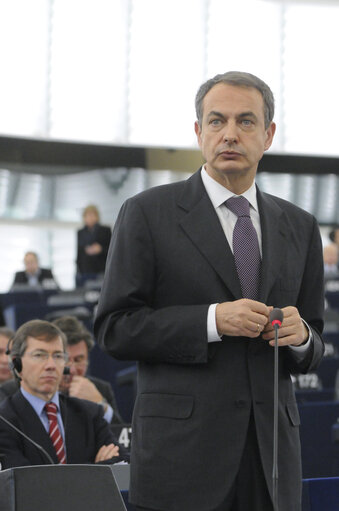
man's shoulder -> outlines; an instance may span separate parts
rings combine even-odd
[[[96,386],[99,388],[99,387],[103,388],[103,387],[112,389],[111,388],[111,384],[107,381],[97,377],[89,375],[85,376]],[[1,390],[1,386],[0,388]]]
[[[264,203],[277,206],[279,208],[284,212],[299,218],[304,219],[310,221],[314,221],[314,216],[310,213],[299,206],[287,200],[277,196],[264,192],[260,192],[263,199]]]
[[[60,393],[59,398],[61,405],[65,407],[68,410],[72,410],[76,413],[82,413],[86,415],[93,416],[97,415],[98,413],[102,411],[102,407],[96,403],[87,400],[74,397],[67,396]]]
[[[40,271],[41,275],[45,276],[46,275],[50,276],[51,274],[52,276],[52,270],[48,268],[40,268]]]
[[[24,412],[26,404],[30,406],[23,396],[18,387],[15,392],[7,395],[4,399],[0,401],[0,414],[10,419],[17,416],[20,416],[22,411]]]
[[[147,189],[137,194],[129,199],[127,200],[134,201],[139,201],[143,202],[152,201],[156,200],[160,202],[166,198],[170,198],[179,194],[188,186],[193,182],[201,179],[200,176],[200,170],[184,179],[181,179],[175,182],[155,186]]]
[[[26,274],[25,271],[18,271],[16,272],[15,273],[15,277],[14,275],[15,280],[27,280]]]
[[[7,381],[2,383],[0,386],[0,400],[4,398],[5,397],[12,395],[19,389],[19,384],[17,380],[13,378],[13,379]]]
[[[100,224],[98,226],[98,230],[102,232],[103,233],[108,234],[106,233],[111,233],[111,227],[107,226],[109,225],[104,225]]]

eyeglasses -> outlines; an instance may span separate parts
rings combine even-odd
[[[67,365],[69,366],[73,365],[76,367],[87,367],[89,364],[88,358],[84,356],[86,355],[79,355],[73,358],[69,357],[68,356]]]
[[[51,356],[55,363],[59,365],[65,364],[67,362],[68,358],[68,357],[67,353],[61,352],[56,352],[51,354],[45,351],[34,351],[36,352],[26,353],[24,354],[28,356],[36,363],[46,363],[50,356]]]

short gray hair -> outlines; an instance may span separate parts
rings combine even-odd
[[[195,104],[197,118],[200,128],[202,123],[203,111],[203,100],[205,96],[211,88],[220,83],[223,83],[240,87],[255,88],[260,92],[263,98],[264,106],[264,110],[265,128],[267,129],[272,121],[274,116],[274,97],[272,91],[266,83],[256,76],[250,73],[235,71],[231,71],[221,74],[219,74],[203,83],[200,87],[196,95]]]

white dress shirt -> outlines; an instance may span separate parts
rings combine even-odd
[[[211,177],[203,167],[201,171],[201,177],[207,193],[214,207],[231,250],[233,254],[233,231],[238,217],[226,207],[225,201],[232,197],[237,195],[230,191]],[[257,192],[254,180],[249,189],[242,194],[248,201],[250,205],[250,216],[254,227],[257,233],[260,253],[262,257],[262,235],[257,200]],[[216,342],[222,340],[217,331],[215,311],[218,304],[216,303],[210,305],[207,318],[207,326],[208,342]],[[307,343],[301,346],[290,346],[291,349],[297,350],[301,354],[308,348],[311,338],[311,332],[306,322],[304,322],[309,332],[309,338]]]

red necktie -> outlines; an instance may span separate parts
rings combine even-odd
[[[55,403],[46,403],[45,408],[49,422],[49,434],[56,452],[58,459],[60,464],[66,464],[66,458],[63,440],[61,433],[58,426],[57,417],[57,407]]]

